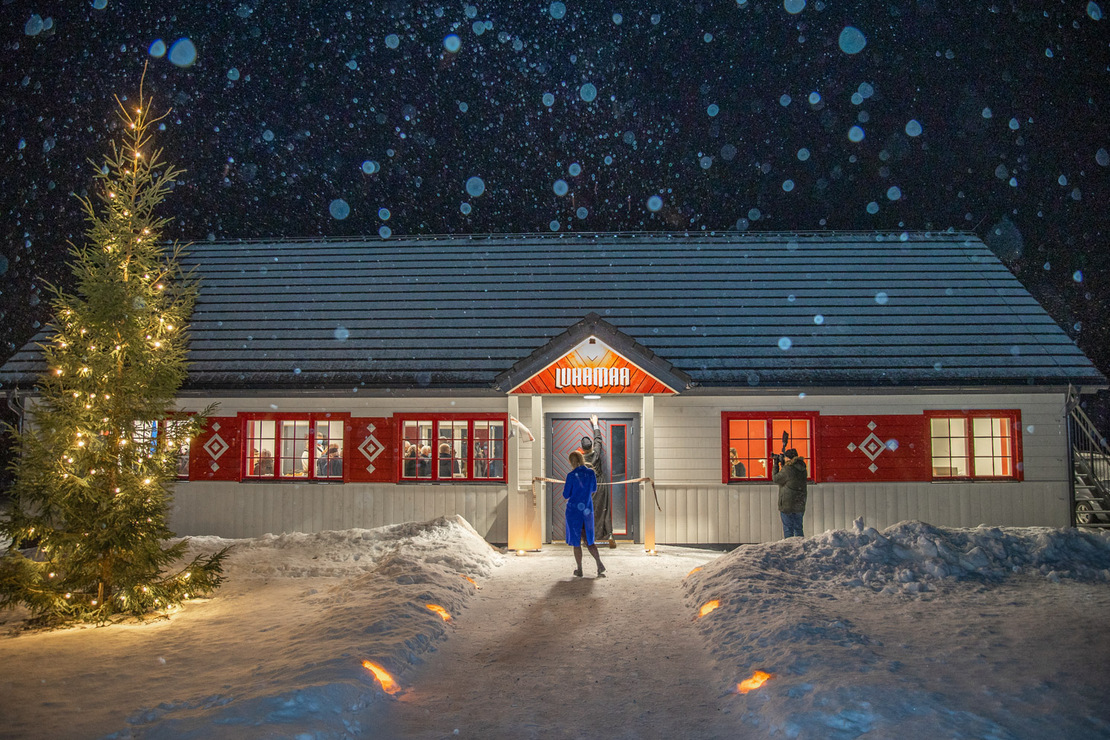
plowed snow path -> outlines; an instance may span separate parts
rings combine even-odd
[[[708,551],[671,548],[657,557],[645,556],[639,546],[625,545],[616,550],[600,549],[608,577],[596,580],[592,559],[585,553],[584,578],[573,578],[573,556],[566,546],[545,546],[543,552],[512,558],[481,586],[481,591],[455,623],[448,639],[406,678],[406,691],[386,707],[382,729],[387,738],[461,738],[718,738],[742,735],[738,713],[730,713],[737,697],[727,678],[719,674],[692,620],[692,607],[684,603],[681,582],[688,572],[716,555]]]

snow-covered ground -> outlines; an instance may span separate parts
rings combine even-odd
[[[620,713],[621,725],[600,730],[607,737],[659,737],[662,706],[644,698],[674,694],[689,702],[689,737],[715,737],[723,725],[746,737],[1023,738],[1110,737],[1107,680],[1110,675],[1110,534],[1048,529],[945,529],[908,521],[879,532],[858,524],[855,530],[739,548],[727,554],[666,546],[653,558],[630,546],[602,553],[610,570],[606,579],[574,579],[565,546],[522,557],[504,557],[456,518],[375,529],[271,536],[249,540],[191,539],[193,549],[208,551],[233,543],[225,586],[211,599],[191,601],[167,620],[40,633],[17,632],[19,613],[0,613],[5,633],[0,639],[0,737],[235,738],[287,737],[483,736],[587,737],[598,727],[575,724],[637,703],[641,709]],[[619,658],[588,650],[558,651],[559,668],[569,676],[600,676],[603,690],[583,692],[583,705],[561,714],[567,683],[537,678],[508,684],[499,666],[532,644],[556,644],[569,628],[559,610],[604,613],[587,631],[624,635]],[[421,686],[446,659],[467,679],[455,699],[423,704]],[[376,661],[399,679],[401,694],[387,695],[362,661]],[[691,672],[647,669],[648,656],[666,664],[684,654],[698,665]],[[772,675],[762,687],[741,694],[736,685],[759,669]],[[551,659],[551,655],[528,655],[501,669],[521,677],[528,664]],[[540,707],[549,705],[562,726],[543,726]],[[448,623],[425,605],[440,604],[453,618]],[[629,608],[647,593],[656,609]],[[701,606],[715,599],[719,607],[699,617]]]
[[[741,681],[758,669],[773,674],[770,682],[743,697],[742,722],[766,736],[820,738],[1085,738],[1110,737],[1110,535],[1069,529],[1009,528],[950,529],[905,521],[879,532],[858,520],[853,529],[737,549],[685,579],[692,606],[718,600],[721,606],[697,620],[706,638],[715,646],[720,662]]]

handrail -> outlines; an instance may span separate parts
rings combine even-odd
[[[1068,437],[1071,449],[1071,504],[1073,511],[1073,524],[1086,527],[1107,527],[1106,515],[1098,513],[1110,511],[1110,444],[1078,404],[1068,402]],[[1089,520],[1081,523],[1078,517],[1081,507]],[[1081,486],[1084,490],[1082,497],[1076,496]]]

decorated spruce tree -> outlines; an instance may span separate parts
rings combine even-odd
[[[26,605],[40,622],[103,621],[117,614],[141,615],[163,610],[191,596],[209,593],[221,584],[224,551],[181,565],[187,543],[169,545],[168,512],[182,448],[203,422],[203,416],[174,416],[173,401],[186,373],[187,324],[196,298],[196,281],[179,267],[180,245],[167,246],[160,237],[167,220],[154,213],[181,171],[162,161],[161,150],[152,147],[151,136],[161,117],[153,116],[141,89],[137,103],[120,104],[123,132],[97,171],[94,197],[82,200],[89,226],[84,244],[70,246],[75,293],[52,288],[53,323],[42,352],[46,367],[28,409],[27,423],[18,438],[10,514],[0,529],[12,542],[0,560],[0,606]]]

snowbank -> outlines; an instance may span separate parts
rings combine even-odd
[[[218,592],[210,603],[218,608],[223,598],[236,613],[244,608],[234,590],[236,583],[247,587],[244,598],[263,586],[258,581],[312,580],[312,584],[292,597],[302,603],[296,624],[275,625],[262,631],[284,630],[288,633],[262,647],[252,634],[218,634],[220,620],[208,619],[200,628],[217,630],[211,637],[251,670],[247,676],[214,676],[213,693],[161,702],[129,716],[128,728],[109,737],[177,738],[305,736],[342,737],[372,732],[366,711],[383,697],[383,687],[361,663],[369,659],[398,677],[446,636],[452,625],[425,606],[434,603],[457,617],[476,590],[476,582],[504,561],[462,518],[450,517],[422,523],[408,523],[375,529],[270,535],[248,540],[190,537],[190,550],[208,552],[232,545],[225,567],[232,593]],[[312,619],[304,620],[304,601],[311,606]],[[179,615],[177,630],[191,629]]]
[[[944,588],[952,582],[969,579],[997,581],[1013,574],[1036,573],[1054,581],[1064,578],[1086,581],[1110,581],[1110,533],[1073,529],[980,527],[975,529],[948,529],[916,521],[903,521],[880,532],[857,519],[853,530],[833,530],[808,538],[794,538],[761,545],[740,547],[691,579],[687,587],[705,588],[744,574],[788,575],[791,579],[819,580],[826,584],[850,588],[864,588],[889,594],[919,595]]]
[[[1092,675],[1105,674],[1105,647],[1091,643],[1110,591],[1110,533],[1048,528],[951,529],[904,521],[880,532],[859,520],[851,530],[741,547],[687,576],[684,584],[691,609],[716,600],[720,606],[696,619],[724,671],[739,682],[761,669],[774,676],[763,687],[740,697],[744,723],[774,737],[853,738],[872,732],[884,737],[1012,738],[1110,735],[1103,698],[1083,688]],[[1062,691],[1068,696],[1067,707],[1055,706]]]

